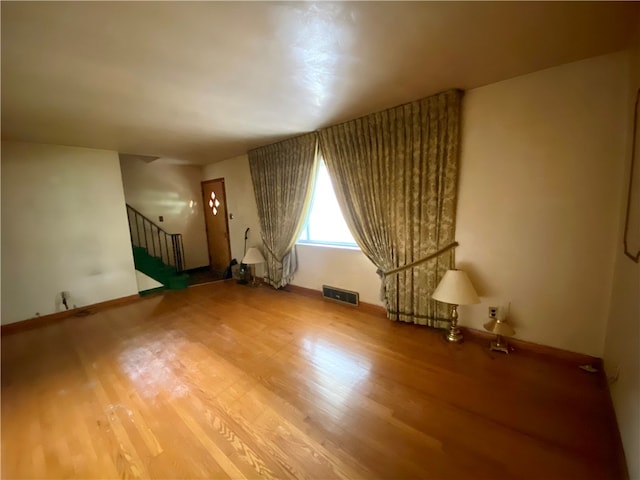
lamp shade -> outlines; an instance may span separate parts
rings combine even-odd
[[[466,273],[461,270],[448,270],[445,274],[432,295],[432,299],[442,302],[457,305],[465,305],[479,303],[480,300],[473,286]]]
[[[505,321],[498,320],[493,318],[492,320],[484,324],[484,328],[488,331],[495,334],[505,336],[511,336],[515,335],[515,330],[510,324]]]
[[[257,264],[265,262],[265,260],[262,254],[259,249],[255,247],[251,247],[247,252],[243,258],[242,263],[247,264]]]

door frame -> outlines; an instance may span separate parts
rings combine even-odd
[[[212,259],[211,255],[209,234],[206,217],[208,213],[207,207],[208,206],[204,199],[204,188],[205,184],[217,182],[221,182],[223,199],[225,203],[225,224],[227,235],[227,245],[229,260],[230,262],[232,258],[230,242],[229,217],[229,212],[226,191],[225,181],[224,177],[219,177],[211,180],[201,181],[201,197],[203,201],[203,212],[205,216],[205,231],[207,239],[207,248],[209,260],[209,266],[210,270],[213,270]]]

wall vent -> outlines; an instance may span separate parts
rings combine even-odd
[[[359,296],[358,292],[350,291],[334,287],[323,285],[322,290],[324,297],[331,300],[356,306],[359,305]]]

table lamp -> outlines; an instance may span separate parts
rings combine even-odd
[[[466,273],[461,270],[448,270],[445,274],[432,295],[434,300],[452,305],[450,325],[449,329],[446,335],[446,339],[450,342],[458,343],[462,341],[463,337],[461,332],[457,325],[458,317],[457,306],[462,305],[475,304],[481,302],[473,286]]]
[[[490,332],[496,334],[496,339],[490,343],[490,350],[502,352],[507,354],[510,353],[510,347],[504,338],[506,336],[511,336],[515,335],[515,330],[507,321],[507,312],[509,307],[502,306],[497,309],[496,316],[483,325],[485,329]]]

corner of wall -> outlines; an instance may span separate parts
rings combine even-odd
[[[634,47],[629,50],[628,94],[626,118],[625,166],[620,179],[621,191],[619,209],[616,213],[619,220],[618,225],[615,260],[613,266],[613,278],[603,347],[605,368],[608,376],[611,380],[610,389],[620,433],[624,447],[630,478],[640,478],[640,315],[640,264],[635,263],[623,253],[624,230],[627,202],[628,183],[631,169],[633,124],[633,109],[637,89],[640,87],[640,12]],[[638,157],[635,168],[640,167]]]
[[[7,324],[53,313],[62,309],[61,291],[70,292],[71,303],[81,307],[123,297],[137,293],[135,274],[117,153],[111,151],[54,145],[14,142],[2,142],[2,223],[5,228],[2,238],[2,322]],[[52,232],[43,242],[42,232]]]

